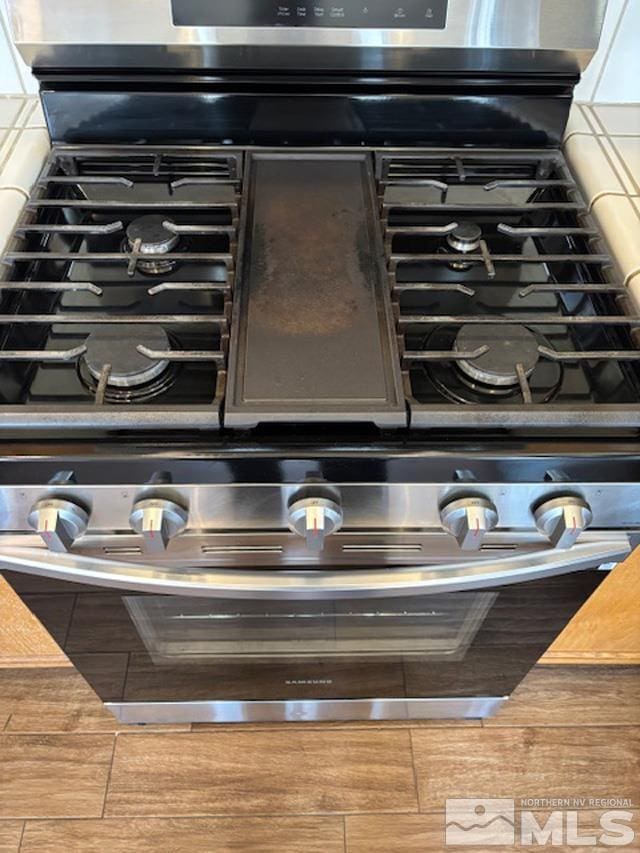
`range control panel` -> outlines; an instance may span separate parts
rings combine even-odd
[[[444,29],[446,25],[448,0],[359,0],[348,2],[331,2],[327,0],[304,0],[277,2],[271,0],[172,0],[173,23],[177,26],[208,27],[315,27],[369,29]]]

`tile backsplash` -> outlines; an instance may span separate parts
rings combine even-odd
[[[609,5],[600,49],[584,75],[576,94],[577,100],[584,102],[613,103],[640,103],[640,0],[608,0]],[[37,84],[11,43],[5,0],[0,0],[1,21],[0,25],[0,93],[37,93]]]

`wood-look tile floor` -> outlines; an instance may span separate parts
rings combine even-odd
[[[544,667],[535,668],[500,715],[486,722],[311,724],[232,726],[119,727],[77,673],[69,669],[0,669],[0,853],[139,853],[228,853],[437,853],[445,849],[443,812],[447,796],[586,797],[581,827],[598,826],[599,812],[588,804],[588,797],[623,797],[637,804],[637,844],[621,849],[640,851],[640,667]],[[567,851],[601,849],[571,847]]]

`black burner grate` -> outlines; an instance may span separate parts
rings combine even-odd
[[[125,428],[217,428],[220,424],[220,408],[224,397],[243,171],[243,154],[216,150],[54,149],[29,200],[5,258],[6,278],[0,281],[1,311],[0,386],[2,422],[30,426],[50,425]],[[105,362],[97,378],[86,367],[87,340],[100,328],[117,326],[131,331],[121,342],[148,360],[149,370],[141,370],[141,385],[133,378],[128,389],[115,381],[116,363],[124,361],[121,351]],[[131,239],[137,221],[146,222],[155,216],[171,251]],[[150,326],[163,328],[168,346],[159,351],[146,346],[140,331]]]
[[[609,281],[613,273],[612,257],[600,248],[598,231],[592,224],[578,190],[559,152],[486,152],[466,151],[377,154],[377,178],[389,277],[396,312],[406,392],[412,410],[412,426],[503,427],[640,425],[640,379],[639,318],[628,312],[624,286]],[[513,346],[512,387],[490,372],[483,380],[483,367],[514,327],[526,328],[537,341],[537,363],[524,365]],[[456,344],[466,340],[467,349]]]

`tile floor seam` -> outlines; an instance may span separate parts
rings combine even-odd
[[[104,819],[107,805],[107,800],[115,756],[117,733],[114,733],[113,738],[113,742],[109,767],[105,784],[103,803],[100,819]]]
[[[416,763],[416,757],[413,736],[414,729],[411,728],[408,730],[409,734],[410,744],[412,765],[414,781],[414,785],[416,793],[417,813],[420,814],[422,810],[421,805],[420,787],[418,777],[418,771]]]
[[[26,823],[27,823],[26,819],[22,821],[22,826],[18,843],[18,848],[17,853],[19,853],[22,849],[22,845],[26,829]]]

